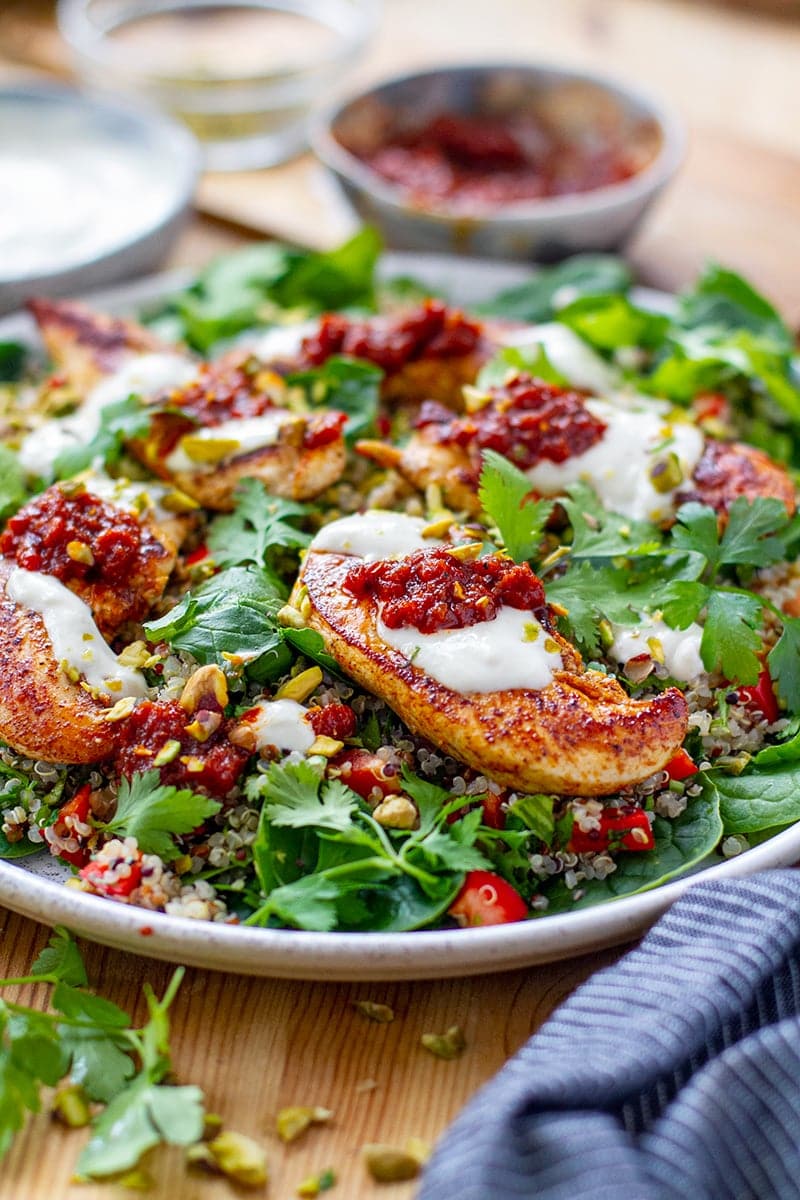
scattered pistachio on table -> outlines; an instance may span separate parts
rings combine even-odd
[[[394,1010],[389,1006],[385,1004],[379,1003],[366,999],[359,999],[352,1002],[353,1006],[359,1014],[371,1021],[381,1024],[389,1023],[393,1021],[395,1016]]]
[[[281,1109],[278,1113],[276,1119],[276,1130],[281,1140],[287,1143],[294,1141],[299,1137],[313,1124],[320,1124],[328,1122],[332,1115],[332,1111],[322,1107],[289,1106]]]
[[[268,1169],[265,1151],[257,1142],[245,1135],[231,1131],[220,1132],[211,1142],[200,1142],[188,1147],[186,1154],[187,1163],[221,1173],[243,1186],[260,1187],[268,1181]]]
[[[421,1045],[432,1054],[439,1058],[446,1060],[454,1060],[462,1055],[467,1045],[461,1026],[453,1025],[444,1034],[424,1033],[421,1037]]]
[[[70,1085],[59,1089],[53,1097],[51,1113],[54,1119],[71,1128],[79,1128],[88,1124],[91,1119],[91,1112],[88,1098],[82,1087],[75,1085]]]
[[[298,1197],[307,1198],[317,1197],[320,1193],[328,1190],[336,1184],[336,1176],[332,1168],[327,1168],[319,1173],[308,1177],[297,1186],[296,1193]]]
[[[380,1183],[390,1183],[413,1179],[418,1175],[428,1156],[427,1147],[417,1137],[409,1140],[403,1149],[385,1144],[366,1144],[362,1151],[366,1168],[373,1179]],[[423,1156],[418,1152],[424,1148]]]

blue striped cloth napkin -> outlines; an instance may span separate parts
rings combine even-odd
[[[468,1105],[444,1136],[425,1172],[418,1200],[751,1200],[794,1200],[800,1191],[800,871],[770,871],[742,880],[695,884],[656,925],[639,946],[613,966],[594,975],[563,1004],[524,1047]]]

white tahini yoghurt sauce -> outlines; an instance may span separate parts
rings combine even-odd
[[[126,696],[141,697],[146,694],[147,685],[140,671],[121,665],[95,624],[89,606],[54,577],[16,567],[9,576],[6,586],[7,595],[17,603],[41,615],[57,662],[64,663],[84,677],[91,688],[115,700]]]
[[[670,423],[658,407],[635,410],[620,409],[603,400],[588,399],[585,407],[608,426],[599,441],[582,454],[573,456],[561,463],[542,460],[526,472],[535,490],[545,495],[560,495],[569,484],[582,480],[591,484],[606,507],[635,519],[662,521],[674,515],[676,490],[660,492],[651,483],[650,472],[660,457],[673,452],[678,457],[684,480],[691,478],[703,452],[704,438],[700,430],[687,422]]]
[[[248,715],[247,726],[256,736],[256,747],[260,751],[270,746],[274,746],[281,750],[307,752],[317,738],[307,718],[307,710],[296,701],[289,699],[262,701],[254,706],[258,711],[256,718]]]
[[[362,514],[357,514],[334,521],[324,526],[314,537],[310,548],[315,551],[325,551],[360,557],[368,561],[405,556],[419,549],[429,549],[442,544],[440,539],[423,537],[423,531],[430,523],[422,518],[381,510],[369,510]]]
[[[555,642],[530,612],[503,606],[494,619],[463,628],[442,630],[432,634],[423,634],[414,627],[388,628],[379,616],[377,624],[379,636],[416,666],[445,686],[459,693],[483,693],[516,689],[542,689],[552,681],[553,673],[563,667],[562,657]]]
[[[505,346],[516,346],[521,350],[542,348],[552,366],[574,386],[602,395],[611,394],[620,385],[620,375],[599,356],[568,326],[557,322],[552,322],[503,332],[499,339]]]
[[[115,508],[131,514],[141,519],[149,514],[161,519],[169,519],[174,517],[174,513],[163,506],[163,499],[175,491],[171,487],[152,481],[131,481],[125,477],[113,478],[99,471],[86,471],[79,476],[80,482],[84,484],[87,492]]]
[[[164,462],[171,472],[212,472],[222,463],[236,457],[277,443],[282,427],[298,422],[298,415],[286,409],[276,408],[268,410],[258,417],[232,419],[217,425],[193,429],[186,437],[196,440],[208,441],[210,445],[216,442],[231,442],[230,448],[218,458],[209,463],[189,455],[183,445],[183,437]]]
[[[700,625],[693,623],[683,630],[673,629],[660,619],[643,617],[635,628],[612,624],[614,640],[607,652],[607,657],[616,662],[625,663],[641,654],[651,654],[653,647],[647,643],[656,640],[663,654],[664,665],[672,678],[680,682],[691,683],[698,679],[706,670],[700,655],[700,647],[703,631]]]
[[[266,364],[275,361],[295,358],[300,352],[303,340],[317,331],[320,323],[318,319],[276,326],[258,334],[250,333],[243,334],[236,344],[247,349]]]
[[[185,385],[197,376],[197,367],[186,358],[172,353],[132,355],[117,371],[101,380],[89,393],[85,400],[76,411],[62,418],[51,419],[27,435],[20,448],[19,459],[25,469],[33,474],[44,476],[52,474],[54,463],[62,452],[89,443],[98,431],[103,409],[112,404],[123,401],[133,394],[148,397],[165,389]]]

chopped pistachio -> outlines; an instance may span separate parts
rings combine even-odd
[[[553,638],[549,637],[545,639],[544,646],[545,651],[552,654],[557,653],[560,648],[557,642]]]
[[[171,739],[166,741],[158,752],[153,760],[153,767],[160,767],[166,765],[174,760],[180,752],[181,748],[181,743],[175,739]]]
[[[76,1085],[72,1085],[59,1089],[53,1098],[52,1115],[55,1119],[71,1128],[79,1128],[88,1124],[91,1118],[91,1114],[88,1099],[82,1088]]]
[[[310,1176],[300,1183],[296,1190],[297,1196],[304,1198],[313,1198],[333,1187],[336,1181],[335,1173],[330,1167],[315,1175]]]
[[[184,727],[184,731],[195,740],[202,743],[208,740],[219,728],[222,722],[222,713],[217,711],[199,710],[196,715],[195,719]]]
[[[408,830],[413,828],[419,816],[416,807],[412,801],[403,795],[392,795],[383,800],[373,811],[373,815],[376,821],[385,828]]]
[[[665,660],[664,650],[661,640],[655,636],[647,639],[647,643],[652,659],[658,663],[663,664]]]
[[[533,643],[537,641],[541,632],[539,625],[535,622],[531,621],[525,623],[523,627],[523,642]]]
[[[424,527],[422,531],[423,538],[433,539],[434,538],[444,538],[453,524],[453,518],[452,514],[448,513],[447,514],[437,518]]]
[[[313,1124],[320,1124],[327,1123],[333,1115],[331,1111],[322,1107],[289,1106],[281,1109],[278,1113],[276,1119],[276,1130],[281,1140],[287,1143],[295,1140],[299,1137]]]
[[[606,649],[610,649],[614,642],[614,632],[611,623],[608,619],[604,618],[598,624],[598,629],[601,645]]]
[[[306,593],[302,598],[300,602],[300,613],[303,618],[306,619],[311,615],[312,609],[312,604],[309,595]]]
[[[352,1002],[353,1006],[362,1016],[376,1023],[383,1024],[393,1022],[395,1015],[394,1010],[389,1006],[385,1004],[379,1003],[366,999],[360,999]]]
[[[222,1173],[244,1186],[257,1187],[263,1186],[268,1181],[268,1169],[265,1151],[259,1144],[245,1135],[230,1130],[221,1133],[209,1143],[201,1143],[209,1151],[216,1166]]]
[[[171,867],[177,875],[183,875],[190,871],[192,863],[191,855],[182,855],[172,861]]]
[[[233,438],[212,438],[202,437],[192,434],[186,434],[180,439],[179,448],[194,462],[206,465],[218,463],[234,455],[240,447],[240,440]]]
[[[483,546],[483,542],[472,542],[452,547],[447,547],[448,552],[454,557],[462,561],[474,561],[480,556]]]
[[[305,628],[306,624],[305,620],[300,611],[288,603],[277,612],[276,617],[277,623],[283,626],[300,629]]]
[[[115,722],[123,720],[130,716],[133,710],[135,703],[135,699],[131,695],[120,699],[110,708],[103,713],[103,719],[108,722]]]
[[[203,701],[208,702],[212,697],[223,710],[228,702],[228,684],[222,669],[215,663],[198,668],[186,681],[179,701],[181,708],[191,715],[204,706]]]
[[[473,385],[467,384],[462,389],[462,393],[465,411],[469,414],[473,414],[483,408],[490,403],[491,395],[489,391],[477,387]]]
[[[223,1125],[223,1119],[219,1114],[213,1113],[205,1113],[204,1116],[202,1137],[203,1141],[208,1141],[212,1140],[222,1131]]]
[[[421,1045],[432,1054],[439,1058],[446,1060],[453,1060],[459,1057],[466,1048],[466,1041],[461,1026],[453,1025],[444,1034],[424,1033],[421,1037]]]
[[[654,489],[660,493],[666,493],[672,491],[684,481],[684,474],[678,456],[672,451],[668,455],[654,463],[650,471],[650,480]]]
[[[116,1181],[120,1186],[130,1190],[145,1192],[150,1191],[155,1185],[155,1180],[147,1171],[137,1168],[119,1177]]]
[[[193,1144],[187,1147],[185,1155],[187,1166],[194,1167],[202,1167],[210,1171],[217,1171],[217,1164],[215,1158],[205,1141],[201,1141]]]
[[[137,668],[143,667],[151,657],[151,655],[144,641],[139,640],[131,643],[123,649],[117,657],[120,664],[128,667]]]
[[[66,549],[68,557],[73,561],[92,566],[95,561],[93,553],[90,546],[85,542],[78,540],[72,540],[67,543]]]
[[[179,513],[191,512],[195,510],[199,507],[199,503],[185,493],[178,489],[173,489],[162,498],[160,502],[162,507],[168,512]]]
[[[419,1174],[422,1163],[415,1156],[406,1150],[383,1144],[369,1144],[364,1146],[362,1151],[367,1170],[376,1182],[387,1183],[409,1180],[414,1178]]]
[[[430,1157],[432,1152],[432,1148],[430,1144],[422,1139],[417,1137],[412,1137],[407,1140],[406,1145],[407,1151],[423,1165],[427,1162]]]
[[[344,748],[344,743],[340,740],[323,735],[319,735],[308,750],[308,755],[318,755],[328,758],[332,757],[340,752]]]
[[[322,670],[316,665],[301,672],[284,683],[275,694],[275,699],[290,699],[303,704],[322,682],[323,678]]]

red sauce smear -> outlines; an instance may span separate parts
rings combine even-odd
[[[430,401],[423,404],[415,426],[429,430],[437,442],[481,450],[492,449],[502,454],[524,471],[545,459],[558,464],[583,453],[602,438],[607,425],[589,411],[581,394],[520,374],[505,386],[490,388],[490,402],[469,416],[455,417],[444,407]]]
[[[308,419],[303,439],[304,448],[310,450],[319,449],[336,441],[341,437],[343,428],[347,421],[347,414],[336,410],[332,410],[313,414]]]
[[[450,309],[440,301],[430,299],[401,316],[376,318],[369,320],[352,320],[340,314],[329,314],[323,317],[318,330],[302,341],[301,358],[306,366],[318,366],[334,355],[344,355],[369,361],[380,367],[388,374],[396,373],[413,360],[462,356],[474,352],[481,339],[481,328],[479,324],[466,318],[460,311]]]
[[[349,570],[343,582],[344,590],[360,599],[368,596],[382,605],[382,620],[391,629],[413,626],[425,635],[444,629],[463,628],[494,619],[502,606],[531,611],[545,611],[545,596],[541,582],[528,565],[517,565],[508,559],[493,555],[471,561],[461,560],[445,549],[419,550],[399,560],[381,560],[370,563],[360,563]]]
[[[333,703],[323,707],[309,709],[308,719],[314,732],[317,736],[325,736],[338,740],[343,740],[355,736],[358,724],[356,713],[349,705],[342,703]]]
[[[163,548],[132,514],[107,503],[88,491],[80,491],[70,494],[56,484],[32,500],[10,519],[0,539],[0,554],[14,559],[20,568],[53,576],[65,583],[75,580],[121,587],[128,582],[135,566],[145,560],[163,555]]]
[[[596,128],[570,139],[527,114],[507,118],[441,113],[417,129],[394,136],[362,161],[419,206],[460,211],[493,210],[515,203],[584,192],[620,182],[634,175],[640,167],[630,150]]]
[[[204,741],[200,741],[185,731],[192,719],[176,701],[143,701],[136,706],[130,716],[121,726],[115,767],[119,774],[127,777],[152,768],[155,755],[169,742],[174,741],[181,745],[173,760],[158,768],[162,784],[203,791],[217,797],[225,797],[235,785],[249,757],[248,751],[228,741],[228,733],[234,722],[224,719],[217,730]]]
[[[229,420],[257,417],[276,406],[267,391],[257,386],[256,377],[262,365],[256,360],[248,358],[238,362],[226,361],[201,364],[197,377],[184,387],[174,389],[160,397],[160,404],[178,409],[204,427],[213,427]]]

